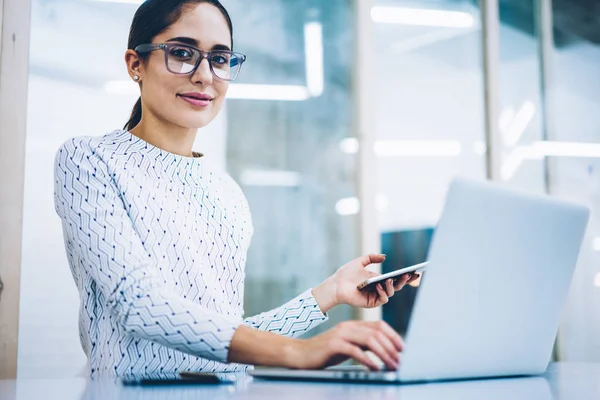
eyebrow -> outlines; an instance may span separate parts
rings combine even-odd
[[[178,37],[167,40],[167,42],[178,42],[190,45],[195,47],[199,47],[199,42],[196,40],[192,38],[188,37]],[[218,44],[213,46],[211,50],[224,50],[231,51],[230,47],[226,45],[220,44]]]

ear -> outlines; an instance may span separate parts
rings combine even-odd
[[[133,79],[136,75],[140,78],[136,81],[141,83],[142,78],[143,68],[143,64],[140,59],[138,54],[135,50],[128,49],[125,54],[125,60],[127,67],[129,76]]]

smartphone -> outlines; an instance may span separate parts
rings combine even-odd
[[[362,289],[372,284],[383,281],[390,278],[398,278],[402,275],[407,273],[420,272],[424,270],[428,262],[417,264],[412,266],[396,270],[388,273],[373,277],[363,282],[357,286],[357,289]]]

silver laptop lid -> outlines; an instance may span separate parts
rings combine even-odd
[[[450,186],[443,215],[436,229],[429,255],[430,262],[417,296],[406,338],[406,349],[401,359],[400,378],[404,381],[532,374],[544,372],[550,357],[562,307],[565,302],[588,219],[588,211],[585,207],[564,202],[549,197],[517,193],[486,182],[474,182],[457,179]]]

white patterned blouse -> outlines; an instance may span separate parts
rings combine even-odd
[[[327,319],[308,290],[277,309],[249,318],[243,319],[243,299],[246,256],[253,231],[248,204],[239,186],[225,173],[215,172],[203,157],[189,158],[166,152],[123,130],[118,130],[99,138],[82,137],[69,140],[58,150],[55,162],[55,208],[63,223],[65,245],[71,271],[80,295],[79,327],[81,344],[88,358],[91,376],[166,373],[185,371],[223,372],[245,370],[249,366],[226,363],[229,344],[239,324],[296,338]]]

